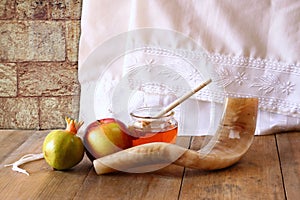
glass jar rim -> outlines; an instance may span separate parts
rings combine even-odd
[[[172,110],[159,117],[155,117],[155,114],[158,114],[162,109],[163,111],[163,107],[159,106],[155,106],[151,107],[150,106],[148,107],[140,107],[131,112],[130,111],[130,116],[141,119],[160,119],[170,117],[174,115],[174,111]],[[158,112],[153,113],[153,116],[150,115],[152,114],[146,113],[149,115],[144,115],[144,116],[140,114],[137,113],[145,111],[149,111],[151,110],[155,110]]]

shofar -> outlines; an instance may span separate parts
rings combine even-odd
[[[149,143],[134,147],[94,160],[93,164],[95,170],[98,175],[109,173],[116,171],[129,171],[127,170],[145,166],[165,163],[174,164],[189,168],[204,170],[214,170],[228,167],[239,161],[242,156],[246,153],[252,143],[255,131],[258,106],[258,98],[227,98],[224,107],[223,115],[217,131],[214,136],[204,148],[197,151],[181,147],[177,145],[160,142]]]

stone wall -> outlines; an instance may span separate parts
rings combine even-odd
[[[62,128],[65,126],[64,117],[69,116],[74,118],[78,118],[80,88],[77,78],[77,67],[78,45],[80,34],[81,0],[0,0],[0,129],[47,129]]]

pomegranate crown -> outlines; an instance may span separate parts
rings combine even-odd
[[[66,130],[73,134],[77,134],[77,132],[81,126],[82,126],[84,122],[83,121],[77,122],[77,121],[72,119],[68,117],[65,117],[65,120],[67,124]]]

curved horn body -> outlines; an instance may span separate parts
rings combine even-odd
[[[242,156],[246,153],[252,143],[256,126],[257,113],[258,107],[258,98],[227,98],[224,107],[223,115],[216,133],[214,136],[206,146],[198,151],[187,149],[174,144],[159,142],[150,143],[137,146],[94,160],[93,164],[96,172],[98,175],[118,171],[126,171],[139,167],[158,164],[171,163],[185,167],[204,170],[214,170],[228,167],[239,161]]]

